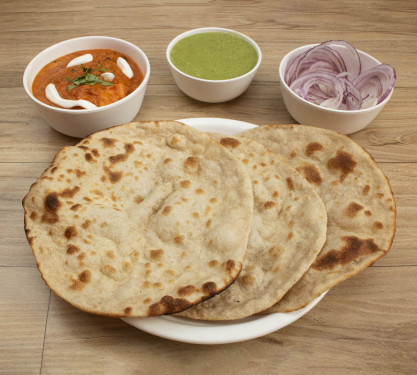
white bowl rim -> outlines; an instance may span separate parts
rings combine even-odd
[[[201,82],[214,82],[218,83],[225,82],[230,82],[238,80],[248,76],[254,72],[258,69],[261,63],[262,59],[262,53],[260,48],[256,42],[252,39],[246,35],[237,31],[231,29],[215,27],[204,27],[202,28],[191,29],[180,34],[175,37],[168,45],[166,51],[166,57],[171,67],[177,72],[185,76]],[[248,72],[240,76],[228,79],[220,80],[216,80],[204,79],[192,76],[182,71],[175,66],[172,62],[170,58],[170,53],[174,45],[180,40],[188,36],[189,36],[206,32],[224,32],[236,35],[249,42],[255,49],[258,55],[258,59],[256,65]]]
[[[374,106],[362,109],[354,110],[349,110],[335,109],[324,107],[308,101],[301,97],[296,94],[288,85],[285,81],[283,71],[283,65],[288,62],[289,58],[294,54],[299,51],[314,47],[322,43],[315,43],[317,44],[312,44],[301,46],[288,52],[282,59],[279,66],[279,74],[280,82],[287,88],[291,95],[299,99],[303,102],[315,108],[330,112],[339,113],[349,114],[369,112],[384,106],[388,101],[391,97],[394,91],[394,86],[389,95],[380,103]],[[368,57],[379,64],[381,64],[381,62],[372,56],[362,51],[357,49],[357,52]]]
[[[122,39],[105,36],[84,36],[68,39],[54,44],[43,50],[33,57],[25,69],[23,76],[23,86],[28,96],[38,104],[46,108],[56,110],[57,112],[74,114],[91,113],[101,112],[114,107],[126,101],[132,95],[142,88],[148,82],[150,74],[150,64],[147,56],[142,49],[132,43]],[[37,99],[33,94],[30,88],[26,84],[29,68],[33,65],[35,60],[41,55],[63,44],[78,40],[89,40],[87,39],[96,40],[110,40],[118,42],[122,44],[128,45],[138,50],[144,57],[146,68],[146,72],[142,81],[138,87],[132,92],[123,98],[117,101],[104,106],[90,109],[70,109],[55,107],[47,104]],[[43,65],[44,67],[48,62]]]

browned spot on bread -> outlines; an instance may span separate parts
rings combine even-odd
[[[277,198],[279,196],[279,192],[278,191],[274,191],[272,195],[273,198]]]
[[[70,226],[65,229],[64,234],[65,238],[69,239],[68,240],[74,237],[78,234],[75,226]]]
[[[166,314],[171,314],[182,311],[191,306],[191,305],[187,300],[180,298],[175,298],[171,296],[165,296],[161,298],[160,302],[153,304],[149,307],[149,316],[156,316]]]
[[[177,244],[182,244],[184,240],[184,236],[182,235],[178,235],[174,237],[174,242]]]
[[[72,283],[69,287],[70,289],[75,290],[81,290],[84,286],[84,284],[78,280],[74,279],[71,279]]]
[[[92,222],[91,220],[87,219],[83,222],[82,227],[82,228],[87,229],[90,225]]]
[[[128,156],[125,154],[116,154],[118,155],[113,155],[109,157],[109,161],[113,164],[115,164],[121,162],[126,161]]]
[[[139,195],[134,198],[134,202],[137,204],[140,204],[144,199],[144,197],[140,195]]]
[[[80,251],[80,248],[77,246],[72,244],[68,244],[66,250],[67,254],[71,255],[75,253]]]
[[[294,235],[293,232],[289,232],[291,233],[288,233],[287,237],[287,241],[291,240],[292,239]]]
[[[268,201],[263,204],[264,209],[270,209],[278,205],[277,204],[277,203],[272,201]]]
[[[188,157],[184,162],[184,169],[187,171],[196,171],[198,166],[198,160],[196,157],[190,156],[192,157]]]
[[[294,183],[291,177],[288,177],[286,180],[288,188],[291,190],[294,190]]]
[[[120,180],[122,176],[122,172],[120,171],[115,171],[117,172],[112,171],[106,166],[103,167],[104,170],[107,174],[111,183],[116,183]]]
[[[57,212],[58,210],[61,206],[61,204],[58,198],[58,194],[56,192],[52,192],[47,195],[44,200],[44,211],[41,219],[42,221],[50,224],[54,224],[55,223],[59,220]]]
[[[188,188],[191,184],[192,183],[188,180],[184,180],[180,182],[181,187],[184,188]]]
[[[163,162],[163,164],[169,164],[167,163],[172,162],[172,159],[170,158],[166,158]]]
[[[97,149],[93,149],[92,152],[92,154],[96,157],[98,157],[100,154],[98,150]]]
[[[197,288],[193,285],[189,285],[182,287],[178,289],[177,294],[181,297],[189,296],[190,295],[196,292]]]
[[[151,302],[151,298],[147,297],[149,298],[147,298],[142,302],[145,304],[147,304]]]
[[[204,190],[200,188],[199,188],[195,190],[195,193],[200,195],[204,193]]]
[[[217,291],[217,286],[215,282],[207,282],[202,285],[202,290],[204,294],[210,296],[214,295]]]
[[[366,195],[368,194],[370,190],[370,186],[369,185],[365,185],[362,192],[364,194],[362,195]]]
[[[77,147],[83,150],[88,150],[90,149],[86,146],[80,145]]]
[[[289,156],[290,159],[292,159],[296,157],[297,155],[298,154],[294,151],[292,151]]]
[[[113,251],[111,250],[110,250],[106,251],[107,258],[108,256],[110,259],[114,259],[115,255]]]
[[[347,217],[352,218],[356,216],[360,211],[364,209],[365,208],[361,205],[355,202],[351,202],[346,208],[344,211],[344,213]]]
[[[340,182],[343,182],[349,173],[352,173],[354,169],[357,164],[350,153],[341,150],[336,151],[336,156],[328,160],[327,165],[328,170],[340,170]]]
[[[235,268],[235,261],[233,260],[227,260],[225,267],[228,272],[233,271]]]
[[[172,207],[168,205],[169,206],[165,206],[162,212],[163,215],[167,215],[172,211]]]
[[[252,275],[246,274],[240,278],[240,281],[243,285],[248,286],[253,285],[255,283],[256,279]]]
[[[366,216],[371,216],[372,214],[370,210],[367,210],[364,212]]]
[[[197,212],[195,212],[192,214],[194,218],[199,219],[200,217],[199,213]]]
[[[323,149],[323,145],[317,142],[310,142],[306,147],[305,153],[307,156],[311,156],[314,152],[319,151]]]
[[[210,201],[210,203],[216,203],[217,201],[217,199],[215,198],[211,198]]]
[[[320,173],[317,167],[311,164],[306,164],[295,169],[302,174],[310,184],[314,184],[314,185],[318,186],[321,184],[322,180]]]
[[[35,220],[37,220],[35,219],[39,216],[38,215],[36,211],[32,211],[29,217],[31,218],[29,219]]]
[[[384,194],[380,193],[376,193],[375,195],[377,198],[381,198],[384,197]]]
[[[223,138],[220,140],[220,144],[226,147],[228,147],[235,148],[241,144],[241,142],[236,139],[232,138],[231,138],[225,137],[227,138]]]
[[[91,279],[91,272],[89,270],[85,270],[77,276],[79,277],[78,278],[81,282],[86,283],[90,281]]]
[[[58,168],[57,166],[53,167],[51,170],[51,174],[54,174]]]
[[[102,143],[103,147],[113,147],[115,145],[116,139],[113,139],[105,137],[100,139]]]
[[[89,153],[86,153],[85,156],[86,161],[91,162],[93,160],[93,156]]]
[[[377,221],[375,222],[374,222],[373,226],[374,228],[379,230],[383,229],[384,226],[381,222]]]
[[[78,186],[73,187],[75,188],[70,189],[68,188],[59,193],[59,196],[66,198],[70,198],[74,197],[74,196],[80,189],[80,187]]]
[[[282,252],[282,247],[278,245],[271,247],[268,251],[268,255],[273,258],[275,258],[275,259],[280,257]]]
[[[123,262],[123,271],[127,272],[128,270],[129,272],[132,267],[132,263],[128,262]]]
[[[246,165],[247,163],[248,165],[249,161],[248,159],[244,159],[243,158],[242,163]]]
[[[85,171],[78,170],[80,169],[75,169],[75,173],[78,179],[79,178],[83,176],[87,174],[86,173]]]
[[[375,244],[374,239],[361,239],[355,236],[346,236],[341,238],[344,242],[346,244],[337,250],[333,249],[322,256],[317,258],[315,262],[313,263],[312,268],[319,270],[323,270],[325,269],[329,270],[334,268],[338,265],[344,265],[356,260],[362,256],[368,255],[382,250]]]
[[[213,260],[208,263],[210,267],[214,267],[218,265],[219,262],[217,260]]]
[[[132,312],[132,307],[127,307],[124,309],[124,313],[127,315],[130,315]]]
[[[160,249],[156,249],[158,250],[150,250],[150,258],[154,260],[161,260],[164,252],[164,250]]]
[[[279,265],[273,269],[273,273],[277,273],[279,271],[280,267],[280,265]]]
[[[208,221],[207,219],[206,226],[208,229],[211,225],[211,221],[212,222],[210,218]]]
[[[126,154],[129,154],[133,152],[134,150],[135,149],[133,144],[131,143],[126,143],[125,142],[124,147]]]

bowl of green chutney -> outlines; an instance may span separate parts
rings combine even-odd
[[[166,51],[166,56],[174,79],[178,87],[187,95],[199,101],[214,103],[229,101],[241,95],[250,85],[261,63],[262,55],[260,48],[250,37],[233,30],[214,27],[205,27],[191,30],[183,33],[174,38],[169,44]]]

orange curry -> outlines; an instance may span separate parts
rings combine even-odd
[[[143,73],[133,59],[126,55],[109,49],[95,49],[93,50],[85,50],[72,53],[59,58],[49,63],[40,70],[34,80],[32,88],[33,95],[39,100],[49,105],[60,108],[60,106],[48,100],[45,93],[45,89],[48,84],[53,83],[59,94],[64,99],[77,100],[82,99],[86,100],[98,106],[104,106],[117,101],[125,97],[135,90],[143,80]],[[68,63],[77,57],[85,55],[90,53],[94,59],[90,62],[70,67],[67,67]],[[118,56],[126,60],[133,72],[133,77],[129,78],[123,73],[117,62]],[[107,72],[114,74],[114,79],[110,82],[104,81],[102,74]],[[83,109],[80,107],[74,107],[70,109]]]

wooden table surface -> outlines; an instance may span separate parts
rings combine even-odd
[[[290,1],[162,0],[158,1],[100,0],[78,1],[2,0],[0,12],[0,132],[0,373],[5,374],[253,374],[417,374],[417,94],[417,4],[416,0],[348,1]],[[54,131],[42,119],[22,89],[22,76],[26,65],[40,51],[59,41],[84,35],[105,35],[125,39],[141,47],[149,57],[152,70],[147,92],[137,120],[173,119],[195,117],[213,117],[228,118],[260,124],[289,123],[294,121],[285,109],[279,89],[278,64],[285,53],[298,46],[333,39],[343,39],[396,68],[398,78],[392,99],[372,124],[351,137],[370,152],[391,183],[397,203],[397,232],[390,252],[370,268],[333,288],[312,311],[291,325],[267,336],[240,343],[213,346],[185,344],[156,337],[136,329],[120,320],[91,315],[77,310],[50,292],[42,280],[24,234],[21,201],[30,186],[51,161],[55,153],[63,146],[75,144],[77,140]],[[227,27],[245,33],[257,41],[263,52],[263,61],[252,85],[242,96],[228,103],[216,104],[201,103],[187,97],[177,88],[170,74],[165,57],[166,46],[173,37],[186,30],[205,26]]]

